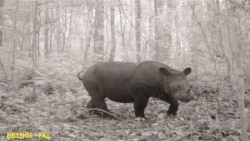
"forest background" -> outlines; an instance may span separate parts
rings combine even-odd
[[[111,140],[121,138],[121,140],[156,137],[162,140],[169,138],[176,140],[187,139],[194,140],[200,138],[204,140],[229,139],[237,140],[241,136],[241,140],[247,140],[247,130],[250,130],[248,111],[250,101],[250,0],[244,0],[144,0],[119,0],[115,1],[105,0],[0,0],[0,110],[0,121],[4,128],[0,128],[2,134],[12,130],[25,129],[33,132],[44,130],[51,133],[55,139],[84,138],[91,140],[100,140],[104,138]],[[193,71],[189,78],[195,88],[195,92],[199,99],[183,107],[181,116],[185,119],[171,119],[168,127],[161,122],[166,120],[162,117],[161,110],[166,110],[166,105],[156,100],[152,100],[148,112],[154,120],[154,124],[161,125],[153,130],[147,125],[143,125],[139,123],[133,124],[129,127],[125,127],[125,121],[121,123],[123,127],[112,128],[108,131],[104,129],[115,121],[108,121],[89,117],[85,108],[86,102],[89,98],[81,83],[77,78],[77,73],[100,61],[114,61],[141,62],[146,60],[153,60],[161,62],[182,71],[185,67],[192,67]],[[125,110],[119,104],[110,102],[112,112],[121,114],[122,119],[133,117],[131,105],[124,107],[129,109],[124,116],[116,109]],[[57,119],[63,120],[67,125],[55,124]],[[93,127],[103,124],[105,128],[91,129],[89,123]],[[66,127],[75,128],[72,133]],[[54,126],[49,126],[45,121],[49,121]],[[66,137],[60,136],[60,132],[64,133]],[[99,120],[95,125],[92,120]],[[141,129],[135,131],[131,127]],[[84,119],[79,120],[79,114]],[[72,125],[69,120],[75,121]],[[66,131],[61,131],[63,126]],[[240,117],[241,122],[237,122]],[[70,119],[75,116],[78,118]],[[77,124],[81,123],[81,127]]]

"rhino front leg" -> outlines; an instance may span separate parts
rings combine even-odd
[[[140,117],[145,118],[144,111],[147,105],[148,101],[149,98],[145,96],[136,96],[134,99],[134,103],[135,115],[136,117]]]
[[[172,115],[176,116],[177,114],[178,109],[179,105],[178,100],[173,100],[169,102],[170,106],[167,112],[168,115]]]

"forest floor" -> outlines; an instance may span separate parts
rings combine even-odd
[[[32,85],[23,85],[13,89],[11,85],[7,83],[0,83],[0,141],[9,140],[8,137],[18,137],[14,133],[28,133],[33,134],[32,141],[48,140],[57,141],[149,141],[194,141],[198,140],[209,141],[221,141],[225,140],[234,141],[239,141],[240,132],[239,123],[239,114],[235,103],[230,92],[230,86],[227,82],[223,82],[223,90],[218,89],[212,82],[207,81],[199,82],[197,88],[198,98],[188,103],[180,103],[178,114],[176,117],[168,117],[166,114],[169,104],[159,100],[151,98],[145,111],[147,120],[143,121],[139,121],[135,120],[133,104],[123,104],[114,102],[107,100],[107,104],[110,111],[120,119],[103,118],[89,114],[85,107],[89,97],[87,93],[84,89],[81,83],[76,76],[76,71],[71,71],[68,68],[68,71],[54,71],[53,75],[57,74],[57,81],[49,82],[42,79],[38,81],[37,94],[37,99],[33,101],[26,100],[32,93]],[[248,89],[245,94],[249,96],[250,90]]]

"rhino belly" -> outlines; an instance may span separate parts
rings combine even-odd
[[[133,102],[133,98],[129,93],[128,95],[127,91],[121,88],[120,89],[116,87],[108,87],[110,88],[105,87],[107,88],[102,88],[102,90],[105,96],[109,99],[116,102],[126,103],[130,103]]]

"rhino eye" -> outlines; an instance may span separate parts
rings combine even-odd
[[[175,85],[175,88],[173,89],[179,90],[183,90],[181,91],[185,90],[185,86],[184,88],[183,85]]]
[[[171,89],[177,89],[181,86],[179,85],[172,83],[174,84],[170,84]]]
[[[176,85],[176,86],[177,89],[181,89],[183,87],[180,85]]]

